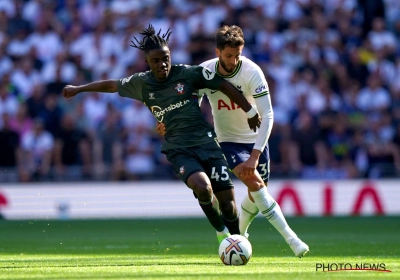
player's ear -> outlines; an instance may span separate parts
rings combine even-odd
[[[149,65],[147,57],[145,57],[145,61],[147,65],[148,63]]]
[[[220,55],[220,50],[217,48],[215,48],[215,52],[217,57],[221,56]]]

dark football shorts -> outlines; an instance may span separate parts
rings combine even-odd
[[[186,147],[164,151],[167,157],[168,161],[172,163],[175,171],[182,181],[186,184],[190,175],[200,171],[206,173],[210,179],[213,191],[215,193],[233,188],[233,183],[231,179],[231,173],[224,155],[219,145],[216,141],[192,147]]]
[[[220,145],[222,149],[228,163],[230,169],[232,170],[238,165],[246,161],[250,157],[254,144],[247,144],[228,142],[221,142]],[[270,170],[269,155],[269,149],[267,144],[266,146],[260,155],[257,170],[265,183],[269,181]]]

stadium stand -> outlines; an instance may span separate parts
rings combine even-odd
[[[223,24],[240,26],[245,31],[246,45],[243,54],[259,64],[263,70],[269,83],[275,116],[274,128],[269,142],[271,158],[271,179],[280,178],[349,179],[354,178],[395,178],[400,174],[400,0],[187,0],[17,0],[0,2],[0,182],[176,179],[169,164],[160,152],[161,139],[155,132],[155,121],[151,113],[137,102],[114,95],[87,94],[71,99],[63,99],[61,89],[67,84],[80,84],[99,79],[115,79],[129,76],[135,72],[148,69],[137,49],[129,47],[129,41],[151,22],[157,29],[169,27],[173,30],[170,42],[173,63],[197,64],[214,56],[214,31]],[[212,122],[210,109],[206,103],[203,109],[205,118]]]

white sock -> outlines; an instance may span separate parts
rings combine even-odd
[[[256,204],[250,200],[249,196],[247,194],[242,201],[241,205],[241,209],[239,221],[239,225],[240,233],[241,235],[246,236],[247,230],[250,224],[254,219],[257,215],[259,211]]]
[[[230,234],[228,228],[225,226],[224,230],[220,232],[218,231],[217,230],[217,235],[222,236],[223,235]]]
[[[250,192],[259,210],[278,231],[285,239],[285,240],[290,237],[297,237],[297,236],[288,225],[280,208],[276,201],[272,198],[268,192],[265,186],[259,190],[255,192]]]

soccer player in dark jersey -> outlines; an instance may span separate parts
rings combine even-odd
[[[240,92],[231,84],[218,75],[208,69],[201,66],[171,65],[170,51],[168,47],[168,41],[171,33],[169,29],[165,34],[160,35],[161,30],[156,34],[154,28],[150,25],[140,33],[143,37],[142,41],[132,41],[132,46],[145,52],[145,61],[150,66],[150,71],[132,74],[132,76],[118,80],[104,80],[78,86],[67,85],[63,90],[63,97],[70,98],[81,92],[117,92],[122,96],[142,101],[149,109],[158,121],[164,123],[167,128],[161,150],[173,165],[175,171],[181,179],[195,194],[202,209],[212,226],[216,229],[219,242],[230,234],[239,234],[238,213],[234,200],[233,184],[228,172],[228,164],[216,139],[216,135],[213,128],[203,117],[197,101],[197,90],[207,88],[221,91],[239,106],[247,115],[247,122],[251,130],[256,131],[261,121],[257,112]]]
[[[309,250],[309,246],[300,239],[287,223],[279,205],[269,193],[267,187],[270,175],[269,162],[269,150],[267,142],[273,125],[273,111],[268,84],[260,67],[249,59],[241,55],[245,43],[243,31],[240,27],[234,25],[220,27],[216,33],[216,58],[204,62],[200,65],[208,68],[242,90],[243,94],[247,99],[260,113],[262,120],[260,127],[257,132],[249,130],[246,122],[243,122],[243,111],[236,108],[225,95],[218,91],[210,89],[201,89],[199,95],[206,94],[210,103],[214,120],[214,124],[217,137],[231,170],[248,188],[248,193],[242,201],[239,227],[242,235],[247,236],[247,228],[260,211],[283,237],[297,257],[303,257]],[[163,135],[163,124],[157,124],[157,131]]]

